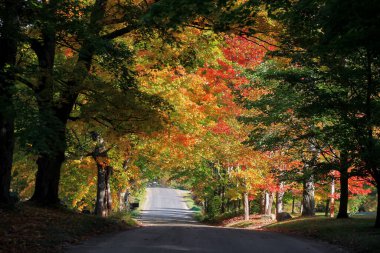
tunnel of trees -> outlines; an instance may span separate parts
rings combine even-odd
[[[380,173],[379,111],[380,51],[380,2],[373,0],[302,1],[278,0],[202,0],[121,0],[66,1],[56,0],[3,0],[0,7],[0,203],[7,205],[19,200],[32,202],[42,206],[66,205],[78,211],[89,210],[100,216],[108,216],[112,211],[124,209],[126,196],[141,189],[150,179],[159,178],[166,183],[180,185],[191,190],[196,201],[210,218],[227,213],[261,213],[267,215],[299,211],[305,216],[313,216],[320,205],[332,218],[337,204],[337,218],[348,218],[348,214],[359,209],[377,210],[376,227],[380,227],[379,201]],[[372,198],[377,205],[365,206]]]

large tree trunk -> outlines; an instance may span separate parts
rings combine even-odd
[[[347,170],[341,170],[340,173],[340,196],[339,211],[337,217],[338,219],[343,218],[348,218],[348,178],[349,178]]]
[[[99,163],[97,162],[98,173],[97,194],[96,205],[95,210],[95,214],[102,217],[107,217],[112,211],[112,205],[111,192],[110,185],[109,181],[112,169],[112,168],[108,166],[104,167],[103,163]]]
[[[2,23],[0,27],[0,106],[0,203],[10,203],[10,193],[11,173],[13,161],[14,141],[14,117],[12,97],[14,82],[14,70],[13,68],[16,62],[17,48],[17,34],[19,30],[18,17],[18,7],[19,1],[15,0],[5,0],[3,3],[4,10],[0,10],[4,15],[1,17]]]
[[[58,197],[59,188],[60,172],[61,166],[64,160],[64,151],[60,151],[62,152],[47,153],[40,156],[37,161],[38,169],[36,176],[35,189],[34,193],[31,199],[31,201],[44,205],[52,205],[59,204],[59,195]]]
[[[303,185],[303,197],[302,206],[303,204],[302,212],[302,216],[314,216],[315,214],[315,207],[314,190],[315,192],[314,183],[314,179],[313,175],[311,175],[306,179],[304,180]]]
[[[51,150],[41,151],[37,160],[38,169],[36,174],[35,189],[34,193],[31,199],[31,201],[35,202],[41,205],[55,205],[59,203],[59,187],[61,167],[65,159],[66,141],[66,124],[70,114],[73,103],[57,108],[50,108],[53,113],[53,120],[56,122],[44,122],[45,126],[50,130],[50,135],[43,138],[46,138],[45,143]],[[52,112],[46,112],[46,108],[43,108],[44,103],[40,103],[40,119],[44,119],[44,112],[50,113]]]
[[[93,152],[92,151],[92,156],[96,163],[98,172],[97,189],[97,194],[95,210],[95,214],[99,216],[105,217],[109,215],[112,211],[112,204],[110,184],[110,177],[113,169],[110,165],[110,160],[108,156],[108,151],[105,146],[103,138],[96,132],[91,132],[93,140],[97,142],[96,146]]]
[[[249,199],[248,194],[247,192],[243,194],[244,200],[244,218],[245,220],[249,220],[249,212],[250,214],[249,207]]]
[[[40,113],[41,124],[45,124],[48,129],[51,136],[58,136],[58,139],[46,138],[46,146],[53,150],[44,151],[40,152],[37,162],[38,168],[36,179],[35,191],[31,200],[43,204],[55,204],[59,201],[58,194],[60,172],[64,158],[66,143],[65,137],[66,125],[73,107],[80,91],[79,87],[84,81],[89,73],[94,53],[93,41],[89,39],[85,40],[79,52],[79,56],[70,78],[67,82],[67,86],[62,88],[60,98],[55,98],[53,88],[54,80],[53,73],[56,42],[56,31],[49,26],[45,31],[42,31],[43,37],[43,44],[36,40],[32,40],[31,47],[36,53],[39,61],[40,73],[39,85],[35,90]],[[91,16],[89,27],[93,28],[94,36],[97,36],[101,29],[101,26],[98,21],[102,19],[104,15],[107,0],[97,0]],[[58,122],[43,122],[46,115],[52,115]],[[52,1],[53,8],[56,3]],[[58,123],[58,129],[54,123]]]
[[[38,167],[35,183],[35,189],[31,201],[35,202],[42,205],[54,205],[59,203],[58,191],[59,185],[61,164],[64,162],[66,142],[65,130],[66,118],[62,123],[61,119],[65,115],[59,115],[54,106],[53,98],[55,94],[54,85],[54,78],[53,74],[54,70],[56,47],[56,25],[53,21],[48,24],[42,25],[41,34],[41,40],[31,40],[31,47],[37,55],[39,70],[39,78],[37,86],[34,89],[39,111],[39,141],[43,143],[44,149],[39,151],[38,158],[36,162]],[[57,7],[57,1],[44,2],[45,11],[55,12]]]

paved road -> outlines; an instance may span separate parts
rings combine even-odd
[[[140,220],[146,225],[144,227],[111,235],[107,235],[86,241],[84,244],[70,248],[65,252],[70,253],[155,253],[193,252],[214,253],[263,253],[270,252],[283,253],[287,252],[292,253],[318,253],[345,252],[330,245],[307,240],[299,239],[279,234],[260,231],[253,231],[241,229],[231,229],[207,226],[196,223],[192,218],[192,212],[187,208],[182,196],[184,192],[177,190],[165,188],[148,188],[147,193],[147,197]]]
[[[188,209],[183,197],[187,192],[185,191],[167,188],[156,187],[152,187],[147,189],[147,193],[145,202],[141,212],[141,217],[138,219],[142,222],[147,225],[158,224],[194,224],[196,223],[193,218],[194,213]]]

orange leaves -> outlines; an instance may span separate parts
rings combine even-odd
[[[172,137],[172,139],[173,141],[179,143],[184,146],[187,147],[188,147],[195,144],[195,138],[187,134],[183,134],[179,133]]]
[[[66,48],[64,52],[65,57],[68,58],[72,58],[74,55],[74,53],[72,49],[68,48]]]
[[[96,163],[103,168],[104,168],[110,165],[111,161],[111,159],[107,157],[102,157],[98,156],[97,158],[96,156]]]

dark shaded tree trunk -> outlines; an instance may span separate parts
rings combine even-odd
[[[66,141],[66,125],[72,106],[71,104],[58,108],[52,108],[55,116],[54,119],[57,122],[50,122],[46,123],[50,133],[54,138],[52,139],[48,136],[46,144],[51,148],[50,152],[46,151],[40,152],[37,162],[38,168],[36,175],[35,190],[31,200],[41,205],[54,205],[59,204],[59,187],[61,167],[65,159]],[[41,104],[40,110],[44,110]],[[48,127],[51,123],[52,127]]]
[[[375,228],[380,228],[380,183],[379,185],[380,181],[380,178],[378,178],[376,187],[377,191],[377,211],[375,223]]]
[[[1,16],[2,23],[0,27],[0,203],[8,203],[11,201],[10,194],[11,173],[13,162],[13,155],[15,138],[14,135],[14,116],[13,99],[12,97],[14,85],[14,68],[16,61],[19,26],[18,20],[19,10],[19,1],[15,0],[4,0],[2,7],[5,9],[1,9],[2,17]]]
[[[222,185],[220,194],[221,200],[221,213],[225,213],[226,209],[226,205],[225,201],[226,203],[225,196],[225,186],[223,186]]]
[[[337,217],[338,219],[343,218],[348,218],[348,178],[349,180],[348,171],[343,169],[340,172],[340,196],[339,211]]]
[[[329,213],[329,209],[330,199],[326,199],[325,206],[325,216],[328,217]]]
[[[59,198],[58,194],[59,190],[60,170],[62,164],[64,160],[64,152],[56,152],[53,154],[49,154],[41,155],[37,160],[38,170],[36,175],[35,190],[33,195],[31,201],[44,205],[52,205],[59,204]]]
[[[294,214],[295,212],[295,197],[293,194],[292,201],[292,209],[291,213]]]
[[[303,205],[302,212],[302,216],[314,216],[315,214],[315,207],[314,190],[315,192],[314,183],[314,179],[313,175],[311,175],[306,179],[304,180],[303,185],[303,196],[302,207]]]
[[[67,85],[62,89],[60,98],[53,98],[54,93],[53,86],[54,79],[53,74],[56,40],[56,31],[53,29],[54,23],[43,32],[43,43],[33,39],[31,44],[32,48],[36,53],[39,60],[40,74],[41,74],[38,87],[34,90],[36,94],[40,112],[40,117],[48,129],[50,136],[57,136],[57,139],[46,138],[46,146],[50,148],[49,152],[44,151],[40,153],[37,161],[38,169],[36,176],[36,180],[35,191],[31,200],[40,204],[47,205],[59,203],[58,193],[61,167],[64,161],[64,157],[66,146],[66,126],[72,110],[80,91],[79,87],[87,77],[92,63],[92,59],[95,51],[93,40],[85,39],[79,52],[79,56],[70,79],[67,81]],[[105,7],[107,0],[97,0],[92,13],[89,26],[92,30],[94,36],[98,36],[101,29],[101,25],[98,21],[104,17]],[[55,122],[44,122],[43,121],[46,115],[52,115]],[[53,9],[56,1],[50,3]]]

